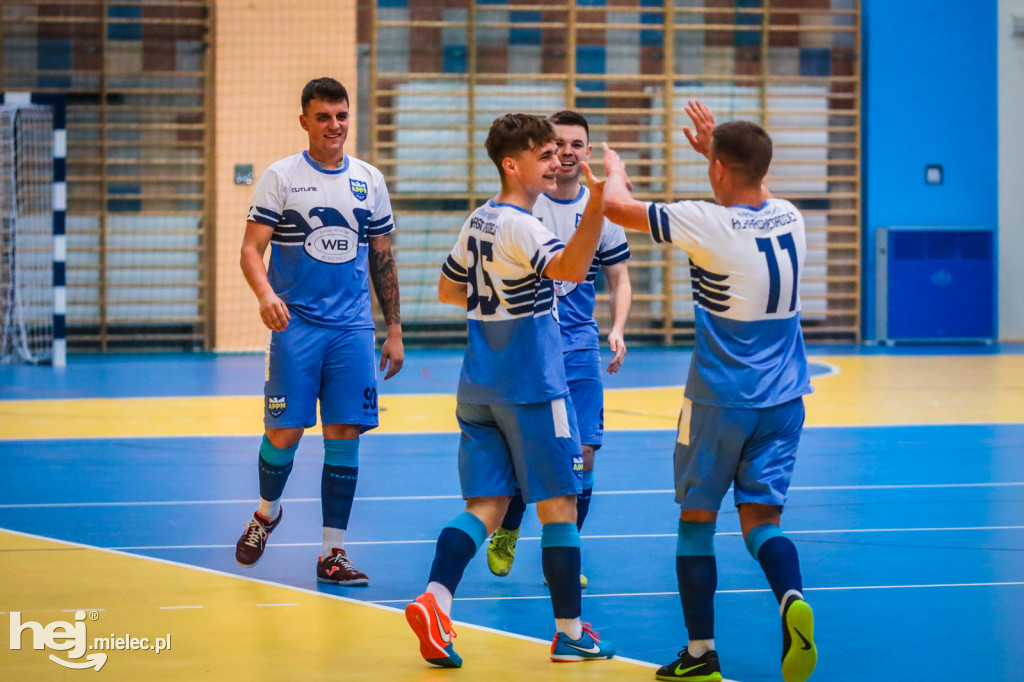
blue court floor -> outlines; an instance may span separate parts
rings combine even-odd
[[[815,610],[819,664],[814,681],[1024,680],[1024,652],[1015,639],[1024,619],[1024,423],[926,423],[806,427],[783,525],[800,552],[807,598]],[[314,570],[320,544],[321,436],[310,434],[301,442],[283,502],[285,516],[260,565],[247,571],[234,564],[233,546],[255,506],[259,414],[252,436],[65,438],[56,414],[50,437],[12,440],[0,433],[0,529],[118,550],[401,609],[424,589],[438,531],[462,508],[457,479],[455,433],[369,433],[362,439],[359,486],[345,545],[355,564],[372,578],[367,589],[317,585]],[[671,489],[674,430],[669,427],[609,431],[597,458],[595,494],[583,534],[583,568],[591,582],[584,594],[584,617],[626,657],[656,665],[671,661],[686,642],[673,567],[677,510]],[[260,395],[262,356],[74,356],[62,376],[47,368],[0,366],[0,413],[21,401],[65,399]],[[778,681],[781,637],[777,606],[759,568],[745,551],[730,493],[720,517],[716,542],[719,570],[715,637],[725,677],[741,682]],[[511,576],[492,577],[482,555],[472,562],[456,595],[453,619],[547,641],[553,633],[551,609],[540,566],[539,523],[529,509]],[[440,394],[453,392],[461,358],[456,351],[410,351],[406,369],[380,393]],[[622,373],[606,382],[610,389],[678,385],[685,376],[686,352],[632,350]],[[475,679],[468,662],[459,679]],[[422,669],[414,666],[408,679],[418,679]],[[0,582],[6,560],[0,551]]]

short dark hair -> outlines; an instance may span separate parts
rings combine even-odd
[[[554,125],[578,126],[584,128],[589,142],[589,126],[587,121],[584,116],[577,112],[572,110],[562,110],[550,116],[549,119]]]
[[[548,119],[535,115],[520,113],[510,113],[495,119],[490,128],[485,144],[486,152],[498,169],[500,176],[504,179],[504,170],[502,166],[502,160],[507,157],[516,155],[524,151],[532,150],[556,139],[556,134],[552,125]]]
[[[349,103],[349,97],[346,88],[338,81],[329,77],[321,77],[310,81],[303,87],[301,98],[301,103],[302,111],[305,112],[311,100],[316,99],[326,102],[334,103],[343,101]]]
[[[747,121],[730,121],[716,126],[713,131],[711,150],[714,157],[719,160],[749,185],[760,185],[767,173],[772,159],[772,141],[769,135],[760,125]]]

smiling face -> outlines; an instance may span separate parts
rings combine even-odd
[[[558,175],[559,184],[577,183],[582,170],[581,163],[589,161],[593,146],[589,144],[587,132],[582,126],[554,124],[557,137],[557,154],[560,165]]]
[[[300,124],[307,133],[309,140],[309,153],[311,157],[330,166],[340,163],[344,156],[344,145],[349,131],[349,104],[347,100],[328,102],[318,99],[312,99],[300,117]]]
[[[551,141],[523,151],[513,157],[508,157],[504,160],[506,177],[513,178],[526,193],[534,198],[543,193],[549,193],[554,191],[556,187],[556,179],[561,167],[557,152],[557,143]]]

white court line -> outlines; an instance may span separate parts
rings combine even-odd
[[[131,501],[113,502],[80,502],[0,504],[0,509],[72,508],[107,507],[128,507],[244,504],[248,505],[255,504],[254,499],[214,500]],[[1023,487],[1024,482],[978,482],[970,483],[900,484],[876,485],[812,486],[790,486],[789,491],[886,490],[952,489]],[[390,496],[354,497],[355,501],[368,502],[462,500],[461,495],[424,495],[422,496]],[[664,489],[638,490],[594,491],[593,495],[649,495],[672,494],[674,490]],[[290,504],[303,503],[321,503],[320,498],[284,498],[281,502]]]
[[[870,533],[986,531],[1003,530],[1023,530],[1024,524],[1003,526],[934,527],[912,528],[877,528],[786,530],[787,535]],[[235,544],[198,544],[193,545],[127,546],[112,546],[105,549],[120,551],[165,550],[216,549],[230,549]],[[660,534],[624,534],[582,535],[581,540],[675,538],[678,534],[672,533]],[[392,540],[346,541],[347,546],[394,545],[413,544],[434,544],[437,539],[424,539],[420,540]],[[274,543],[273,547],[321,547],[321,542],[295,542],[293,543]],[[740,536],[741,532],[737,531],[718,532],[717,536]],[[540,541],[540,536],[522,536],[517,541]]]
[[[1024,586],[1024,581],[1008,582],[958,583],[889,585],[805,587],[803,592],[821,592],[879,590],[915,589]],[[679,591],[659,592],[581,594],[583,598],[624,598],[647,597],[678,597]],[[453,601],[506,601],[529,600],[550,600],[550,594],[522,596],[466,597],[455,597]],[[738,594],[771,593],[768,588],[751,589],[717,590],[715,595]],[[397,599],[395,600],[371,600],[374,604],[408,603],[412,599]]]
[[[200,605],[183,605],[179,606],[162,606],[158,609],[165,610],[169,610],[192,609],[201,609],[204,607]]]
[[[272,581],[230,573],[223,571],[150,556],[127,553],[116,550],[64,540],[60,540],[48,537],[0,527],[0,531],[27,538],[41,540],[80,549],[87,549],[166,565],[198,572],[277,588],[318,598],[328,599],[396,613],[404,614],[404,610],[385,605],[307,588],[298,587]],[[467,622],[452,620],[453,624],[461,627],[511,638],[550,646],[550,639],[542,639]],[[616,655],[616,660],[623,661],[652,669],[659,667],[658,664]],[[162,608],[202,608],[200,605],[195,607],[159,607]]]

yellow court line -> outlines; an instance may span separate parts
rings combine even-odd
[[[922,424],[1024,423],[1024,355],[979,355],[975,356],[842,356],[813,358],[838,368],[835,374],[814,378],[815,393],[807,398],[807,426],[856,426]],[[263,432],[261,396],[213,397],[197,397],[0,401],[0,439],[21,439],[210,436],[255,436]],[[607,390],[605,394],[606,429],[675,429],[683,386]],[[457,433],[454,396],[449,394],[381,395],[381,426],[375,433]]]
[[[652,679],[650,666],[625,659],[575,665],[550,663],[547,643],[458,623],[456,646],[465,663],[461,671],[445,671],[432,667],[420,658],[418,644],[399,610],[160,560],[0,530],[0,554],[3,568],[0,583],[0,618],[9,625],[14,611],[22,627],[30,620],[44,628],[57,620],[76,626],[76,610],[84,611],[85,640],[91,645],[96,637],[149,639],[151,648],[158,637],[170,642],[168,650],[108,650],[101,672],[104,680],[183,680],[199,676],[215,680],[295,680],[340,679],[361,681],[400,680],[451,680],[452,673],[464,680],[569,682]],[[0,645],[0,666],[5,680],[62,680],[87,672],[66,669],[49,659],[50,654],[69,662],[83,662],[98,650],[80,652],[73,660],[74,650],[33,649],[33,631],[26,628],[21,634],[20,649],[12,649],[6,637]]]

